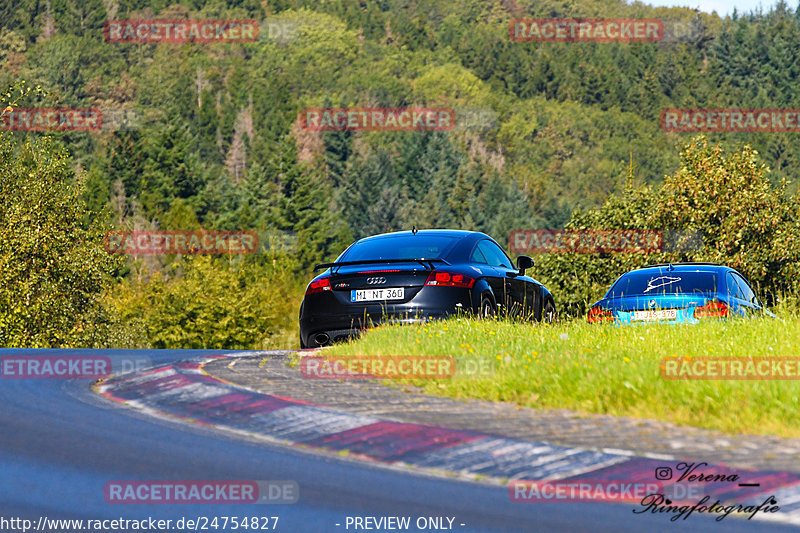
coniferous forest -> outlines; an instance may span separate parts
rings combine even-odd
[[[73,107],[102,109],[104,120],[100,131],[1,132],[0,147],[0,345],[195,348],[296,347],[298,307],[313,264],[332,260],[355,238],[412,227],[481,230],[505,245],[512,230],[534,228],[676,227],[703,230],[707,246],[689,259],[726,260],[771,294],[794,294],[800,233],[797,196],[800,173],[800,138],[797,133],[710,133],[703,136],[663,131],[658,119],[666,108],[800,108],[800,8],[781,3],[767,11],[721,17],[686,8],[659,8],[616,0],[262,0],[7,0],[0,5],[0,86],[2,107]],[[261,246],[258,254],[233,256],[113,255],[103,251],[103,235],[112,230],[200,230],[257,231]],[[514,42],[508,32],[511,19],[532,17],[657,18],[664,21],[665,38],[653,43]],[[448,131],[312,131],[300,125],[301,110],[313,107],[446,107],[455,110],[456,126]],[[104,38],[104,23],[120,19],[252,19],[259,22],[258,40],[244,43],[114,43]],[[540,257],[531,275],[548,284],[567,315],[585,313],[585,305],[626,267],[650,258],[559,257]]]

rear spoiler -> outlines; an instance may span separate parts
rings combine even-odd
[[[428,270],[434,270],[434,263],[442,263],[449,266],[451,264],[442,259],[422,259],[382,259],[370,260],[350,261],[331,263],[324,263],[315,265],[314,272],[324,268],[331,268],[345,266],[365,265],[369,264],[390,263],[417,263],[421,264]]]

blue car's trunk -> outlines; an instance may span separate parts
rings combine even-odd
[[[697,293],[693,294],[675,294],[641,295],[607,299],[601,302],[602,308],[612,310],[614,314],[615,321],[622,323],[655,322],[668,322],[677,323],[698,321],[694,316],[694,310],[698,307],[704,306],[711,301],[718,301],[714,295],[707,293]]]

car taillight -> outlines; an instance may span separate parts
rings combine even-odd
[[[455,287],[472,288],[475,283],[475,279],[461,274],[437,271],[432,271],[424,284],[428,286],[444,286]]]
[[[332,289],[330,281],[330,278],[326,276],[313,281],[309,284],[306,290],[305,295],[327,291],[331,291]]]
[[[592,323],[608,321],[614,321],[613,311],[600,308],[601,307],[594,307],[589,310],[587,318],[588,322]]]
[[[703,306],[695,308],[694,313],[694,318],[713,318],[728,317],[728,308],[726,304],[722,302],[710,302]]]

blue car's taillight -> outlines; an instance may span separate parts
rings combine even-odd
[[[592,323],[610,321],[614,321],[613,311],[601,308],[602,307],[593,307],[588,311],[587,322]]]
[[[695,308],[694,313],[694,318],[719,318],[728,316],[728,306],[723,302],[710,302],[703,306]]]

